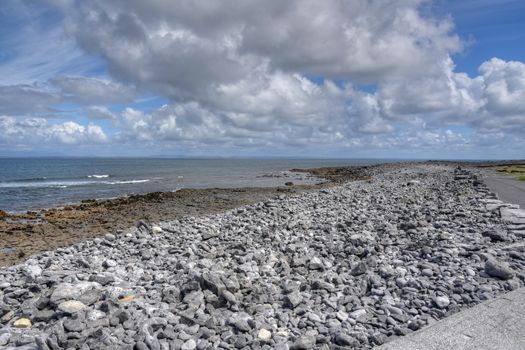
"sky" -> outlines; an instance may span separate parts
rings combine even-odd
[[[129,156],[367,158],[480,159],[525,159],[525,1],[519,0],[265,0],[110,0],[2,0],[0,4],[0,156]]]

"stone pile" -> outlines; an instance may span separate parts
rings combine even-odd
[[[0,269],[0,348],[11,349],[289,349],[339,348],[368,349],[397,336],[408,334],[456,312],[523,285],[525,253],[519,210],[497,200],[472,172],[443,165],[387,165],[369,169],[372,180],[351,182],[334,188],[277,198],[220,214],[186,218],[154,225],[144,222],[124,232],[109,233],[104,237],[31,257],[24,264]],[[501,212],[509,209],[518,210],[514,219],[502,221]]]

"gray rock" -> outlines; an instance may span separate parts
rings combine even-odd
[[[74,300],[71,300],[63,302],[62,303],[58,305],[58,310],[59,310],[66,313],[71,314],[77,313],[85,310],[87,307],[86,305],[79,301]]]
[[[150,350],[148,346],[142,341],[138,341],[134,346],[134,350]]]
[[[438,296],[434,298],[434,302],[438,308],[442,309],[446,308],[450,305],[450,301],[448,297],[446,296]]]
[[[11,334],[7,332],[3,333],[0,333],[0,346],[3,346],[8,344],[11,337]]]
[[[315,347],[316,341],[316,336],[306,335],[300,337],[291,345],[290,349],[295,350],[307,350],[312,349]]]
[[[37,322],[46,322],[50,320],[55,316],[55,312],[52,310],[37,310],[33,315],[33,320]]]
[[[223,290],[222,293],[222,295],[227,302],[231,304],[237,304],[237,300],[234,294],[227,290]]]
[[[368,271],[368,267],[366,263],[362,261],[358,263],[352,268],[351,274],[354,276],[356,276],[364,274]]]
[[[310,260],[309,264],[309,268],[313,270],[322,270],[324,267],[323,262],[318,257],[314,257]]]
[[[285,296],[284,301],[284,305],[292,309],[296,307],[301,303],[303,299],[299,291],[294,291]]]
[[[484,237],[488,237],[494,242],[503,242],[507,240],[507,234],[501,230],[489,230],[482,232],[482,234]]]
[[[66,319],[63,323],[64,329],[65,329],[70,332],[79,332],[85,329],[85,325],[83,323],[76,319]]]
[[[182,345],[181,350],[192,350],[196,349],[197,345],[194,339],[189,339]]]
[[[511,279],[514,275],[514,271],[506,264],[502,262],[495,259],[488,259],[485,264],[485,272],[490,276],[506,280]]]
[[[359,342],[354,338],[346,334],[342,333],[337,333],[334,338],[334,342],[338,345],[343,346],[358,346]]]

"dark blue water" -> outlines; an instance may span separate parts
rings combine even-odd
[[[182,188],[265,186],[283,185],[287,181],[291,180],[287,177],[269,177],[264,175],[277,174],[292,168],[305,168],[331,166],[364,165],[392,162],[392,160],[305,160],[217,159],[211,160],[121,158],[22,158],[0,159],[0,209],[10,212],[17,212],[64,205],[78,202],[83,199],[100,198],[110,198],[135,193],[144,193],[156,191],[172,191]],[[308,182],[301,174],[302,179],[294,177],[295,183]]]

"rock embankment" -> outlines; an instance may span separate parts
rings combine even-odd
[[[525,257],[524,227],[520,221],[522,212],[497,200],[472,173],[442,165],[391,165],[372,169],[372,180],[351,182],[337,187],[273,199],[220,214],[185,218],[156,225],[140,222],[135,228],[34,256],[23,264],[0,269],[0,347],[26,349],[259,349],[369,348],[421,328],[453,313],[523,285]],[[500,212],[508,213],[503,222]]]

